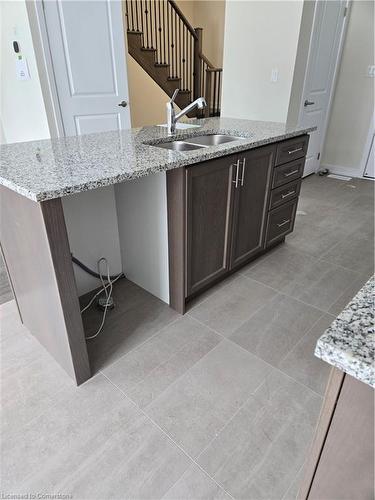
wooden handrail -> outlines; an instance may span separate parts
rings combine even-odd
[[[191,25],[190,23],[180,9],[177,4],[174,0],[167,0],[176,12],[187,28],[195,39],[198,39],[198,37],[195,30]]]

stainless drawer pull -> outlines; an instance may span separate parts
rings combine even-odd
[[[291,171],[287,173],[284,173],[284,176],[287,177],[288,177],[299,172],[299,169],[297,169],[292,171]]]
[[[243,159],[242,171],[241,182],[240,180],[241,184],[241,188],[244,184],[245,169],[246,165],[246,158]]]
[[[277,224],[278,227],[281,227],[289,223],[290,221],[290,219],[286,220],[285,220],[281,223]]]
[[[288,154],[292,154],[303,150],[303,147],[301,147],[290,151],[288,151]]]
[[[281,196],[282,200],[283,199],[292,195],[296,193],[295,192],[294,190],[292,191],[287,192],[289,193],[283,194]]]
[[[236,173],[235,180],[233,180],[231,181],[235,184],[235,188],[239,187],[238,186],[239,178],[239,164],[240,160],[237,160],[237,162],[238,163],[230,165],[233,167],[236,167]]]

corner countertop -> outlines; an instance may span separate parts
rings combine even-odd
[[[2,145],[0,159],[0,184],[34,201],[40,202],[130,180],[151,174],[185,166],[293,137],[312,131],[316,128],[290,128],[285,123],[266,122],[225,118],[207,118],[198,120],[188,120],[188,123],[199,124],[199,128],[178,131],[173,137],[169,136],[166,128],[155,126],[77,136]],[[227,133],[247,138],[243,140],[182,153],[155,147],[149,144],[163,141],[190,137],[204,133]]]
[[[316,356],[336,367],[359,380],[375,388],[374,348],[375,344],[374,313],[375,289],[375,280],[373,276],[357,294],[332,324],[320,338],[317,343],[315,351]]]

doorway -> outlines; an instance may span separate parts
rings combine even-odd
[[[298,125],[302,127],[317,127],[317,130],[310,135],[310,141],[305,164],[304,177],[319,170],[321,152],[323,147],[337,72],[339,66],[347,21],[347,17],[349,2],[345,0],[320,0],[315,2],[305,2],[304,11],[305,17],[302,22],[296,61],[296,68],[303,66],[304,76],[299,97],[297,119]],[[308,41],[303,40],[306,35],[305,23],[310,25],[311,34]],[[295,70],[293,85],[298,77]]]

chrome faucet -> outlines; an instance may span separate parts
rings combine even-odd
[[[206,100],[202,97],[198,98],[187,106],[177,114],[175,113],[174,104],[175,99],[180,89],[176,89],[170,101],[166,103],[167,109],[167,119],[168,133],[171,134],[175,133],[177,121],[183,116],[187,114],[195,108],[202,109],[207,106]]]

